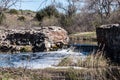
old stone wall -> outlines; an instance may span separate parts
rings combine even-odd
[[[3,52],[13,51],[17,51],[21,50],[23,51],[27,50],[29,51],[31,50],[27,48],[32,48],[33,53],[34,52],[47,51],[56,46],[57,47],[61,47],[61,45],[67,44],[69,42],[69,38],[67,34],[67,31],[60,27],[54,26],[49,26],[47,27],[35,27],[28,29],[18,29],[20,30],[14,29],[4,29],[0,30],[0,51]],[[22,49],[21,48],[22,46]]]
[[[118,24],[110,24],[108,25],[103,25],[99,27],[96,29],[97,37],[98,45],[100,50],[103,50],[107,58],[108,57],[111,61],[120,63],[120,25]]]

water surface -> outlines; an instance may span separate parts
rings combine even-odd
[[[26,53],[10,54],[0,54],[0,67],[12,67],[16,68],[20,67],[24,68],[35,69],[42,68],[40,69],[45,68],[52,67],[58,65],[61,60],[66,57],[72,56],[75,62],[76,57],[81,58],[85,58],[85,56],[92,52],[95,48],[96,50],[96,46],[88,45],[81,45],[77,44],[79,45],[71,45],[76,48],[73,49],[75,50],[71,50],[71,48],[67,49],[64,49],[56,51],[47,52],[31,53]]]
[[[12,67],[19,68],[17,67],[30,68],[34,69],[41,68],[45,68],[53,66],[56,66],[61,60],[62,59],[69,56],[73,55],[74,56],[83,56],[83,54],[75,52],[64,50],[60,50],[58,51],[47,52],[31,53],[27,53],[11,54],[0,54],[0,67]]]

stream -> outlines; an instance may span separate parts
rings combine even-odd
[[[52,67],[54,67],[59,64],[59,63],[63,58],[71,56],[73,57],[73,59],[77,57],[84,58],[85,58],[86,54],[87,52],[87,54],[91,52],[89,51],[88,53],[88,47],[85,46],[87,51],[85,53],[85,47],[82,51],[82,47],[79,46],[78,45],[74,51],[69,49],[63,49],[56,51],[45,52],[31,53],[23,53],[13,54],[9,54],[1,53],[0,56],[0,67],[7,68],[11,67],[16,68],[23,67],[21,68],[36,69],[42,69]],[[78,51],[81,49],[82,52]],[[90,50],[92,50],[91,48]]]

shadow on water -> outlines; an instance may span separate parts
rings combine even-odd
[[[84,54],[85,55],[89,55],[89,54],[94,52],[95,53],[97,51],[98,47],[97,45],[87,44],[72,44],[69,46],[73,46],[74,48],[74,52],[78,52]]]

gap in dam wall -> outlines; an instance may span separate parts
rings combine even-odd
[[[97,28],[96,29],[97,38],[99,49],[102,50],[102,48],[104,52],[106,57],[108,57],[111,61],[116,63],[120,63],[120,25],[118,24],[112,24],[108,25],[103,25]]]

